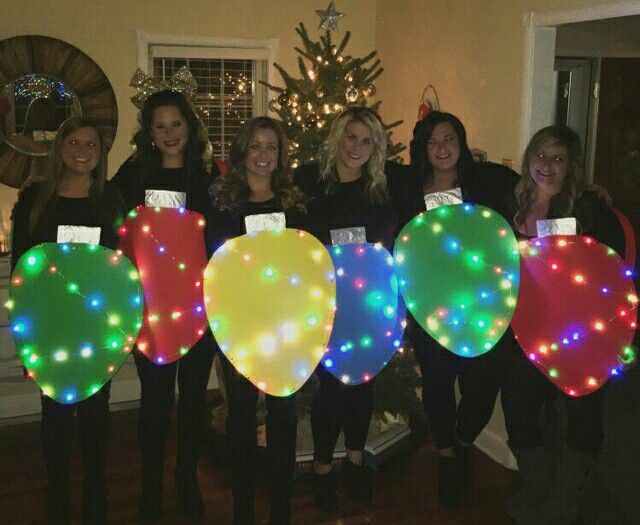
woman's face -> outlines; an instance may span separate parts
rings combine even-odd
[[[151,123],[150,134],[164,161],[171,158],[182,158],[188,139],[188,123],[179,108],[175,106],[159,106],[154,110]]]
[[[460,148],[459,139],[451,123],[447,122],[441,122],[435,126],[427,143],[427,152],[428,160],[435,172],[441,171],[450,171],[456,168],[457,163],[460,157]]]
[[[62,162],[68,173],[81,175],[90,174],[96,167],[100,159],[101,150],[99,137],[96,131],[90,127],[82,127],[72,132],[63,139],[62,150],[61,149]]]
[[[273,129],[267,128],[259,128],[254,132],[249,144],[245,159],[245,168],[247,177],[270,177],[278,166],[279,152],[279,145],[277,135]]]
[[[363,123],[354,121],[347,124],[344,132],[338,144],[336,162],[339,168],[341,167],[351,170],[359,169],[368,162],[373,152],[374,145],[373,140],[372,133],[369,127]]]
[[[548,143],[540,147],[539,151],[533,154],[529,161],[529,170],[531,177],[539,189],[549,194],[554,195],[560,192],[568,173],[569,157],[567,149],[564,145]]]

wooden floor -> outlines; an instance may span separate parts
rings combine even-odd
[[[503,468],[478,451],[474,451],[476,486],[473,501],[459,511],[448,513],[438,508],[435,487],[436,453],[428,443],[404,453],[382,466],[375,476],[375,500],[368,508],[342,498],[341,510],[333,516],[322,516],[315,506],[313,498],[312,481],[308,475],[302,475],[296,480],[293,507],[294,523],[349,525],[362,524],[489,524],[496,525],[513,523],[503,513],[506,500],[517,486],[517,474]],[[0,428],[0,524],[43,523],[46,481],[39,441],[39,424],[34,422]],[[139,464],[136,440],[137,410],[112,412],[111,437],[108,466],[109,518],[111,523],[137,523],[137,497],[140,487]],[[219,524],[231,523],[231,493],[229,472],[204,456],[198,473],[206,507],[206,523]],[[172,480],[175,461],[175,433],[169,442],[165,483],[165,497],[162,524],[186,523],[180,516]],[[76,445],[72,466],[74,517],[78,517],[81,504],[80,459]],[[260,523],[267,523],[268,510],[264,483],[259,488],[257,508]]]

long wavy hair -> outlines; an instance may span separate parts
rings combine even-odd
[[[365,191],[373,203],[382,203],[388,200],[387,180],[384,170],[386,158],[387,135],[380,118],[372,109],[362,106],[351,106],[346,108],[334,119],[328,135],[319,151],[319,158],[320,178],[324,181],[326,194],[330,194],[335,192],[339,184],[339,178],[336,166],[336,160],[339,144],[349,124],[353,122],[358,122],[368,127],[372,133],[373,147],[371,155],[364,167],[362,175],[365,183]]]
[[[580,139],[576,132],[567,126],[561,125],[555,125],[546,127],[536,132],[529,142],[523,155],[522,164],[521,179],[515,189],[515,196],[517,207],[514,217],[514,221],[517,226],[524,224],[527,215],[538,195],[538,187],[531,175],[529,166],[532,158],[540,152],[543,147],[553,145],[558,145],[566,148],[568,156],[568,171],[560,192],[552,197],[549,207],[548,218],[560,218],[565,217],[573,213],[576,201],[580,196],[584,188],[583,151]]]
[[[438,111],[432,111],[427,116],[416,123],[413,132],[413,138],[410,143],[410,163],[415,173],[417,173],[421,180],[421,186],[429,184],[433,181],[434,175],[433,167],[429,161],[427,150],[429,140],[436,126],[441,123],[449,123],[453,127],[458,139],[460,151],[460,155],[456,165],[457,174],[458,178],[469,173],[473,166],[473,158],[468,145],[467,140],[466,131],[461,121],[454,115],[450,113]]]
[[[46,208],[54,204],[58,196],[58,189],[66,174],[66,167],[63,163],[62,152],[65,139],[72,133],[82,128],[90,128],[95,131],[99,141],[99,158],[96,166],[91,173],[92,180],[89,191],[89,197],[94,211],[100,209],[99,203],[103,196],[107,172],[107,146],[103,135],[96,121],[88,117],[71,117],[62,123],[57,132],[53,142],[44,181],[38,186],[37,195],[29,217],[28,230],[32,235],[37,223]]]
[[[249,200],[251,192],[247,179],[245,162],[250,149],[255,132],[260,129],[270,129],[275,133],[278,143],[278,161],[277,166],[271,176],[271,188],[284,211],[294,207],[304,211],[302,191],[293,184],[288,150],[287,141],[281,126],[278,122],[268,117],[262,116],[251,119],[238,131],[231,144],[229,156],[229,170],[226,175],[219,177],[214,184],[214,197],[219,209],[233,209]]]
[[[133,138],[136,149],[133,159],[140,174],[140,184],[144,187],[145,182],[150,178],[152,174],[162,167],[162,159],[160,151],[154,147],[151,130],[154,113],[157,108],[165,106],[174,107],[178,109],[187,122],[188,132],[184,153],[184,165],[191,182],[195,177],[206,169],[203,157],[205,153],[207,141],[206,130],[188,101],[183,94],[175,91],[164,90],[152,94],[147,99],[139,115],[140,126]]]

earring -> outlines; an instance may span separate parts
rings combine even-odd
[[[154,141],[152,141],[151,144],[153,150],[155,150],[157,147]]]

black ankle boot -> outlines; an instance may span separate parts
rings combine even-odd
[[[359,500],[362,504],[369,504],[373,499],[373,472],[363,465],[356,465],[347,459],[343,460],[343,473],[344,479],[348,493],[355,499]]]
[[[458,443],[455,448],[455,455],[458,481],[460,485],[461,493],[461,497],[466,500],[470,499],[472,495],[474,487],[474,481],[473,468],[471,454],[471,446],[466,446]]]
[[[85,487],[83,494],[83,506],[82,521],[84,525],[107,525],[107,497],[106,490],[102,487],[93,487],[91,488]]]
[[[197,521],[202,521],[204,514],[204,503],[198,486],[197,475],[182,475],[176,473],[175,481],[182,512],[186,516],[192,520]]]
[[[456,457],[448,457],[440,455],[438,461],[438,497],[440,505],[449,510],[453,510],[459,507],[461,497],[457,467]]]
[[[148,524],[155,523],[159,520],[162,512],[162,496],[163,474],[163,466],[161,462],[159,465],[146,465],[143,457],[142,478],[142,491],[138,505],[140,523]]]
[[[326,474],[315,474],[314,476],[315,490],[314,488],[316,502],[321,511],[325,513],[330,514],[338,510],[339,504],[337,489],[337,484],[336,473],[332,471]]]

